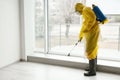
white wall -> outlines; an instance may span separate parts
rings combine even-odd
[[[19,24],[19,0],[0,0],[0,68],[8,65],[19,60],[20,58],[20,31],[19,27],[20,29]]]
[[[34,25],[35,21],[34,19],[35,15],[35,7],[34,3],[35,5],[35,0],[20,0],[21,5],[20,6],[21,10],[20,8],[21,14],[21,32],[22,30],[21,38],[22,38],[21,42],[22,46],[22,50],[21,59],[23,60],[27,60],[27,55],[33,54],[33,49],[35,45],[35,38],[34,31],[35,33],[34,27],[35,29],[35,23]]]

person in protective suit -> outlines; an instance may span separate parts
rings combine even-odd
[[[100,31],[99,25],[97,19],[96,21],[96,16],[92,9],[91,8],[86,6],[81,3],[77,3],[75,6],[75,12],[76,12],[82,15],[83,19],[82,26],[81,31],[80,29],[79,40],[78,39],[79,43],[83,38],[84,37],[86,42],[86,46],[85,53],[86,56],[89,61],[89,66],[88,73],[84,73],[84,76],[95,76],[96,74],[96,64],[98,47],[97,42],[98,44],[98,39]]]

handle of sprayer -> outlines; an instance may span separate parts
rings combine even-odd
[[[76,42],[75,45],[70,51],[68,54],[69,57],[70,55],[70,53],[75,46],[77,46],[78,43],[82,41],[78,40],[77,44]]]
[[[81,42],[79,39],[78,42],[74,45],[76,45],[80,42]]]

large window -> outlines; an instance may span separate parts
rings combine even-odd
[[[98,58],[106,59],[111,60],[120,60],[119,58],[120,56],[120,10],[118,9],[119,5],[118,3],[120,2],[119,0],[104,0],[106,1],[102,0],[45,0],[46,1],[48,1],[48,4],[44,3],[44,1],[44,0],[39,0],[35,0],[35,45],[36,51],[41,50],[43,53],[45,48],[49,54],[56,54],[63,55],[67,55],[69,52],[74,46],[78,39],[78,36],[81,28],[81,24],[82,20],[80,16],[79,16],[72,12],[74,12],[74,6],[76,2],[81,2],[91,7],[91,6],[93,3],[99,6],[101,9],[106,15],[109,20],[109,23],[104,25],[100,25],[101,31],[100,37],[99,40],[99,45]],[[84,40],[76,46],[71,52],[71,56],[84,56]],[[113,6],[116,4],[118,6]],[[47,11],[46,12],[46,13],[43,12]],[[47,18],[44,17],[48,16],[47,17]],[[47,31],[47,35],[46,33]],[[109,9],[110,8],[112,9]],[[47,48],[49,49],[46,49]]]

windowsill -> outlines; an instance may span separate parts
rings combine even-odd
[[[28,56],[28,61],[35,62],[45,63],[50,64],[60,65],[65,66],[77,68],[82,68],[83,70],[86,66],[87,68],[88,62],[88,60],[84,58],[80,57],[76,57],[66,56],[57,55],[47,54],[35,53]],[[119,72],[120,68],[120,62],[113,61],[103,60],[98,60],[98,65],[97,63],[98,66],[96,67],[100,68],[97,70],[102,71],[114,73],[119,73],[120,75],[120,70]]]

